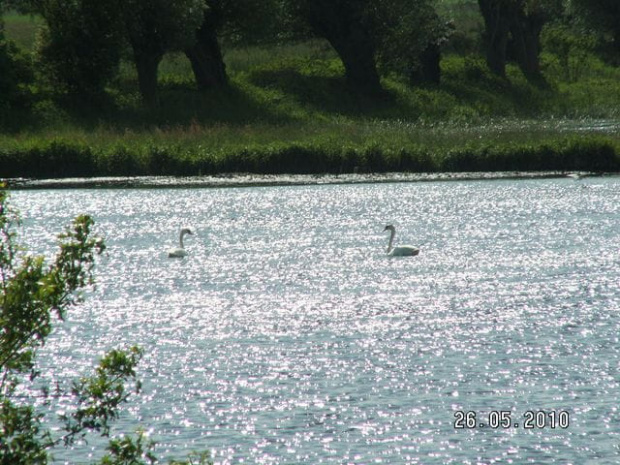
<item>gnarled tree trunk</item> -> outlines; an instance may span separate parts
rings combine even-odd
[[[419,58],[419,66],[415,69],[414,69],[409,77],[409,80],[412,85],[421,84],[439,84],[441,76],[440,64],[441,58],[441,50],[439,44],[432,42],[424,49]]]
[[[509,35],[512,17],[515,13],[513,8],[508,4],[504,2],[496,0],[478,0],[480,10],[484,20],[485,25],[484,40],[486,52],[486,59],[489,69],[498,76],[505,77],[506,59],[507,61],[506,51]]]
[[[538,85],[545,85],[545,80],[541,72],[539,56],[540,52],[540,35],[546,19],[536,13],[532,13],[528,15],[523,12],[519,12],[519,14],[514,18],[511,29],[512,40],[510,44],[515,56],[516,61],[526,78],[531,82]]]
[[[217,32],[221,22],[222,7],[220,2],[215,1],[209,3],[209,8],[205,10],[203,21],[200,28],[196,32],[194,44],[185,49],[185,53],[190,61],[197,85],[199,89],[204,90],[212,88],[225,87],[228,83],[228,79],[225,65],[217,36]]]
[[[377,93],[381,89],[379,76],[376,65],[375,52],[376,45],[364,19],[366,4],[361,1],[351,2],[344,0],[306,0],[300,3],[302,14],[316,34],[326,39],[336,51],[343,63],[347,82],[351,88],[369,93]]]
[[[374,53],[374,47],[370,38],[360,31],[350,31],[350,33],[341,35],[333,34],[327,39],[338,54],[345,68],[345,75],[348,85],[354,89],[364,91],[370,93],[374,93],[380,91],[380,80],[376,65]]]

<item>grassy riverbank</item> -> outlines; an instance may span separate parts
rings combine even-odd
[[[92,102],[55,95],[46,89],[35,89],[32,104],[21,113],[17,112],[11,126],[0,132],[0,177],[36,177],[152,175],[191,175],[239,172],[270,173],[331,173],[405,171],[426,172],[449,171],[558,170],[620,171],[620,136],[617,131],[601,132],[589,127],[588,121],[600,119],[615,122],[620,118],[620,72],[588,54],[564,70],[553,55],[547,54],[542,58],[549,87],[541,88],[529,84],[515,67],[509,66],[507,80],[491,75],[481,59],[448,55],[442,61],[442,85],[412,88],[393,78],[383,78],[383,95],[369,97],[351,92],[345,85],[341,63],[323,42],[310,42],[305,44],[228,51],[225,57],[232,82],[227,92],[200,93],[194,89],[189,64],[182,55],[169,55],[160,68],[161,100],[159,107],[145,111],[139,101],[134,70],[124,67],[118,80],[101,99]],[[7,22],[20,44],[27,46],[30,23],[18,18]]]
[[[0,149],[0,168],[4,177],[30,177],[34,178],[88,176],[191,175],[245,172],[269,174],[290,173],[302,174],[401,171],[422,172],[465,171],[526,171],[553,170],[620,171],[619,138],[594,134],[582,135],[550,131],[513,133],[487,128],[472,130],[458,130],[454,128],[411,129],[375,124],[368,125],[343,123],[317,126],[261,126],[182,129],[111,135],[97,131],[67,136],[14,138]]]

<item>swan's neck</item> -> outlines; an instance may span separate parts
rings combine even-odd
[[[183,249],[184,247],[183,241],[184,233],[182,233],[184,232],[180,233],[180,237],[179,240],[180,244],[180,248]]]
[[[388,246],[387,253],[391,253],[390,252],[392,249],[393,240],[395,235],[395,230],[391,230],[390,233],[389,243]]]

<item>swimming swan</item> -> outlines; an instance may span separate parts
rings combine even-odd
[[[188,228],[184,228],[180,231],[179,244],[180,246],[177,248],[173,248],[168,250],[168,258],[177,258],[186,257],[187,253],[184,248],[183,239],[184,235],[188,234],[191,235],[194,233]]]
[[[387,225],[384,229],[384,231],[390,231],[390,237],[387,252],[388,256],[415,256],[419,254],[419,249],[413,246],[407,245],[392,247],[393,240],[395,235],[395,229],[393,225]]]

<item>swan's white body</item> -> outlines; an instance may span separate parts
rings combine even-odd
[[[191,229],[185,228],[180,231],[179,242],[179,248],[173,248],[168,250],[168,258],[181,258],[186,256],[188,254],[184,248],[183,239],[186,234],[192,235]]]
[[[388,256],[415,256],[419,254],[419,249],[413,246],[408,245],[404,245],[393,247],[393,242],[395,235],[395,229],[393,225],[389,225],[384,228],[384,231],[390,231],[390,236],[387,251]]]

